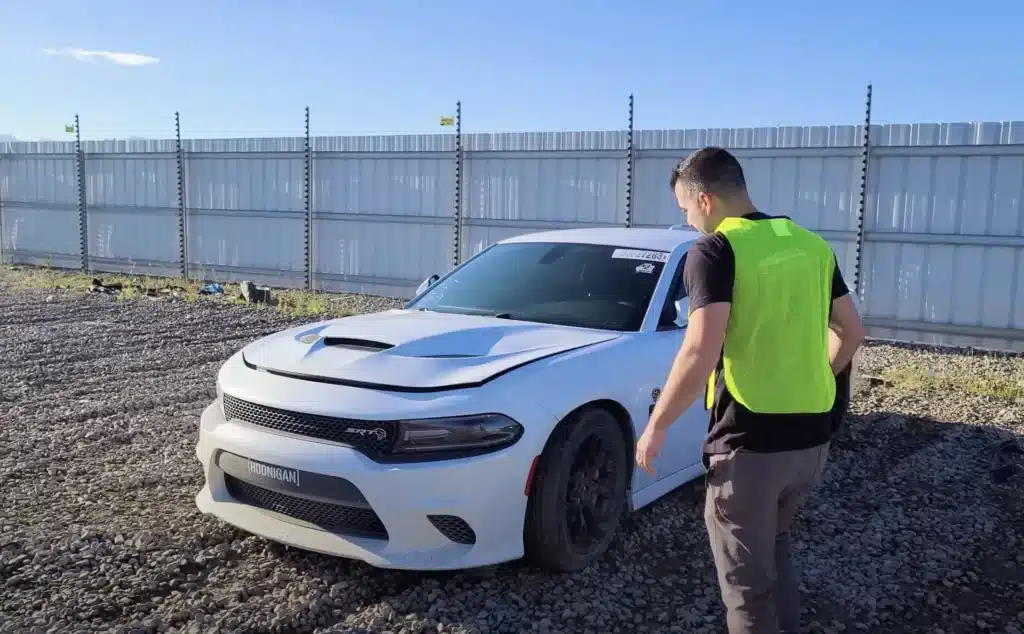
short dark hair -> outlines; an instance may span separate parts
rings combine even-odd
[[[681,161],[673,170],[670,179],[670,186],[674,191],[678,182],[692,192],[700,192],[725,197],[746,191],[746,183],[742,168],[738,160],[728,151],[720,147],[711,146],[697,150]]]

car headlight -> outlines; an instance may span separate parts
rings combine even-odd
[[[393,452],[399,454],[408,454],[438,452],[467,452],[495,450],[514,444],[522,436],[523,428],[519,423],[506,416],[499,414],[474,415],[434,419],[404,420],[398,422],[397,436]]]

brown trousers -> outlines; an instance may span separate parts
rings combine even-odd
[[[728,633],[733,634],[775,634],[798,631],[800,623],[799,577],[790,557],[789,531],[795,515],[820,480],[827,460],[829,443],[811,449],[774,453],[759,453],[737,450],[728,454],[711,456],[707,477],[705,519],[718,576],[722,599],[727,611]]]

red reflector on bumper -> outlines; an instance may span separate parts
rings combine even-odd
[[[540,456],[538,455],[532,460],[527,476],[524,488],[524,495],[529,496],[531,492],[533,478],[536,466]]]

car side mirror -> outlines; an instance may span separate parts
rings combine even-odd
[[[682,299],[677,299],[673,304],[675,312],[673,323],[677,328],[685,328],[688,322],[687,303]]]
[[[434,283],[439,280],[439,276],[437,274],[433,274],[425,280],[420,284],[416,291],[416,296],[420,295],[424,292]]]
[[[681,329],[686,327],[688,322],[687,305],[686,299],[679,299],[670,304],[666,304],[657,330],[668,330]]]

